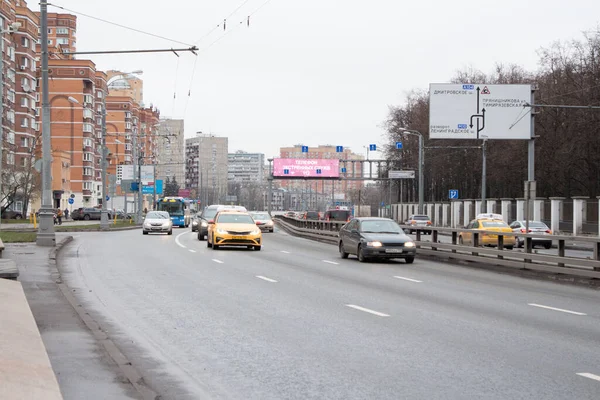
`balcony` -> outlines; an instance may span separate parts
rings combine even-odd
[[[92,195],[92,191],[87,189],[83,189],[82,191],[83,197],[91,197]]]

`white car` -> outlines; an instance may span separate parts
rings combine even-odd
[[[172,235],[173,225],[172,221],[168,212],[162,211],[151,211],[147,213],[147,214],[143,224],[143,234],[146,235],[151,232],[162,233],[166,232],[168,235]]]
[[[256,224],[261,230],[267,232],[274,232],[274,223],[270,215],[266,212],[252,212],[250,213]]]

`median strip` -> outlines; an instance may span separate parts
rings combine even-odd
[[[357,310],[372,314],[377,316],[384,317],[389,317],[390,315],[373,310],[359,306],[350,304],[346,304],[346,306]]]
[[[537,307],[551,310],[556,311],[572,314],[582,316],[588,315],[585,313],[583,313],[569,310],[552,307],[533,303],[528,303],[528,305],[535,307]]]
[[[277,283],[278,281],[273,279],[262,276],[257,276],[255,277],[265,281],[273,283]]]

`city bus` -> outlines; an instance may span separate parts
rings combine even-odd
[[[185,227],[189,227],[191,218],[190,213],[190,201],[182,197],[165,197],[158,200],[156,209],[159,211],[164,211],[168,212],[171,217],[174,226]]]

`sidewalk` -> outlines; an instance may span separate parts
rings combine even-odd
[[[12,259],[17,263],[20,273],[19,277],[38,327],[65,400],[86,398],[91,400],[110,399],[142,399],[139,394],[130,383],[84,323],[63,294],[57,283],[59,276],[56,267],[49,260],[52,248],[39,247],[34,243],[7,244],[2,257]],[[65,239],[69,234],[58,234],[57,243]]]

